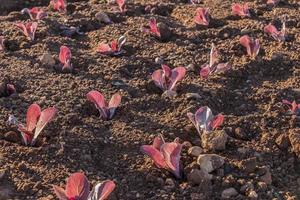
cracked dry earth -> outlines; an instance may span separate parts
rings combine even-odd
[[[72,173],[80,171],[84,172],[92,184],[109,178],[116,182],[117,187],[110,199],[128,200],[141,199],[157,200],[164,199],[227,199],[287,199],[292,200],[300,199],[300,121],[298,117],[287,114],[285,106],[281,103],[283,99],[300,101],[300,3],[296,0],[285,1],[272,9],[265,8],[265,1],[248,1],[254,17],[242,19],[231,17],[231,0],[203,0],[201,4],[194,5],[181,1],[156,1],[132,0],[127,2],[128,12],[124,15],[117,12],[116,7],[96,0],[90,1],[69,1],[66,15],[59,14],[48,8],[49,1],[1,1],[0,34],[6,38],[6,51],[0,53],[0,78],[2,83],[8,80],[15,85],[18,94],[0,98],[0,199],[16,199],[51,200],[56,198],[52,190],[52,184],[64,185],[67,177]],[[168,142],[178,137],[184,145],[181,162],[185,177],[179,181],[166,171],[155,168],[151,160],[139,151],[140,145],[149,144],[157,134],[162,134]],[[27,107],[34,102],[43,107],[56,106],[59,111],[55,120],[48,125],[41,135],[35,147],[24,147],[17,129],[6,124],[9,114],[13,114],[24,123]],[[201,106],[209,106],[214,114],[221,113],[226,117],[220,131],[229,135],[225,150],[215,151],[204,148],[197,132],[187,117],[187,112],[194,112]],[[154,61],[158,57],[171,66],[190,66],[187,75],[178,85],[176,98],[172,99],[162,97],[160,90],[155,87],[150,79],[153,72],[161,66]],[[118,91],[123,97],[121,105],[118,109],[114,118],[109,121],[102,120],[94,106],[87,102],[86,95],[92,89],[99,90],[108,97]],[[23,7],[41,6],[50,16],[39,24],[35,41],[30,42],[13,26],[14,22],[28,20],[28,16],[23,15],[19,12]],[[39,58],[47,51],[57,60],[60,45],[66,45],[71,49],[73,56],[72,61],[76,72],[69,74],[61,73],[43,65]],[[233,67],[230,71],[212,76],[205,80],[199,77],[199,69],[208,59],[211,43],[215,43],[220,52],[222,60],[230,61]],[[125,46],[126,53],[117,57],[102,56],[94,50],[100,42],[118,38],[124,34],[128,40]],[[172,34],[165,43],[141,32],[141,27],[147,24],[151,16],[170,27]],[[278,23],[278,17],[287,14],[287,42],[279,43],[263,33],[262,28],[270,22]],[[246,29],[251,36],[260,39],[262,50],[256,60],[250,60],[238,40]],[[213,20],[208,28],[196,27],[193,21],[196,7],[209,7]],[[207,178],[199,169],[197,156],[215,153],[213,170]],[[58,26],[63,25],[79,27],[84,34],[69,38],[61,36]],[[96,20],[95,14],[100,11],[105,11],[114,23],[107,25]],[[153,13],[145,13],[145,7],[150,4],[155,8]],[[224,162],[218,163],[219,155]]]

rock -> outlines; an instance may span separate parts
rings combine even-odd
[[[21,139],[17,133],[13,131],[10,131],[6,133],[5,132],[4,136],[6,140],[12,142],[16,143],[20,141],[20,139]]]
[[[216,154],[205,154],[198,156],[197,163],[199,164],[201,169],[209,173],[221,167],[225,162],[224,158]]]
[[[172,34],[172,33],[168,26],[165,24],[161,22],[160,22],[156,24],[158,25],[157,26],[161,34],[161,40],[166,41],[167,41],[171,38]]]
[[[255,171],[257,165],[257,161],[256,157],[251,157],[253,158],[246,159],[239,162],[238,167],[242,170],[247,173],[251,173]]]
[[[228,136],[225,131],[221,130],[220,131],[216,131],[204,133],[201,136],[202,146],[205,150],[206,149],[214,151],[225,150],[228,137]]]
[[[248,196],[250,200],[254,200],[258,199],[258,194],[253,190],[251,191],[250,191],[248,195],[246,196]]]
[[[240,192],[244,194],[248,192],[249,191],[254,190],[254,185],[250,182],[245,183],[240,189]]]
[[[300,158],[300,129],[296,129],[298,130],[291,130],[289,134],[289,139],[292,147],[292,151],[295,153],[298,158]]]
[[[99,12],[98,11],[95,15],[95,17],[99,22],[108,24],[113,22],[111,20],[106,13],[102,11]]]
[[[186,97],[189,101],[189,99],[197,100],[201,99],[201,96],[197,93],[186,93]]]
[[[234,197],[238,195],[238,193],[235,188],[229,188],[224,190],[223,190],[221,195],[221,199],[233,199]]]
[[[194,146],[190,148],[189,147],[188,154],[192,156],[197,157],[201,154],[203,153],[203,149],[201,147],[197,146]]]
[[[39,59],[42,64],[48,66],[53,66],[55,65],[55,61],[51,54],[47,52],[43,54]]]
[[[202,170],[196,169],[192,169],[190,173],[187,175],[187,179],[188,181],[191,185],[195,185],[206,184],[211,181],[212,177],[212,175]]]
[[[266,191],[268,186],[266,186],[268,185],[264,182],[261,181],[257,183],[257,187],[260,192],[265,192]]]
[[[173,179],[169,178],[167,178],[165,182],[165,184],[164,189],[167,190],[171,190],[175,188],[175,183]]]
[[[266,171],[264,175],[260,176],[260,180],[264,182],[269,185],[272,183],[272,176],[269,168],[265,167],[264,166],[265,171]]]
[[[284,150],[288,148],[290,144],[289,138],[286,134],[283,134],[279,135],[276,139],[276,143],[280,149]]]
[[[189,64],[188,66],[187,64],[186,70],[189,71],[196,71],[195,66],[194,64]]]
[[[164,61],[161,57],[156,57],[155,59],[155,63],[161,65],[165,62]]]

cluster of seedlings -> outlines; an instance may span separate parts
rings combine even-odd
[[[55,193],[60,200],[106,200],[115,187],[115,182],[108,180],[98,184],[90,192],[90,185],[86,177],[81,173],[73,173],[67,181],[66,189],[57,186],[53,186]],[[169,170],[177,179],[183,178],[183,172],[180,166],[180,158],[182,146],[177,138],[172,142],[165,142],[164,137],[160,135],[156,137],[151,145],[145,145],[141,146],[140,150],[152,159],[157,168]],[[58,111],[54,106],[43,110],[36,104],[32,104],[28,109],[26,116],[26,125],[21,124],[13,115],[9,116],[8,122],[12,125],[16,126],[21,134],[24,144],[32,146],[35,145],[37,138],[48,123],[55,118]],[[176,84],[182,80],[186,74],[186,68],[181,66],[171,69],[168,65],[162,64],[161,68],[153,72],[152,79],[156,86],[160,88],[166,96],[172,97],[176,96]],[[187,113],[188,118],[195,127],[199,134],[209,133],[217,129],[222,125],[225,117],[221,114],[214,116],[209,107],[205,106],[200,108],[194,113]],[[116,93],[111,98],[109,102],[106,101],[104,95],[94,89],[86,95],[88,101],[92,102],[99,111],[101,117],[105,120],[111,120],[121,102],[122,96]],[[31,41],[35,40],[35,34],[38,28],[39,22],[48,16],[46,12],[36,7],[31,9],[25,8],[21,12],[29,15],[31,21],[24,23],[16,23],[15,26]],[[216,46],[212,43],[209,62],[202,66],[200,72],[200,77],[206,79],[212,74],[226,71],[232,68],[230,62],[223,63],[219,61],[219,54]],[[100,43],[96,50],[99,53],[110,56],[116,56],[124,53],[123,47],[126,41],[125,35],[108,43]],[[252,38],[247,35],[243,35],[239,40],[241,45],[245,47],[247,53],[252,59],[256,58],[260,51],[260,44],[258,39]],[[60,48],[59,57],[60,65],[56,68],[63,72],[73,72],[73,66],[71,61],[72,55],[70,49],[66,46],[62,45]],[[280,31],[273,24],[269,24],[262,30],[276,40],[281,42],[285,41],[286,33],[285,16],[282,20],[282,27]],[[198,25],[208,27],[211,19],[208,8],[197,8],[194,22]],[[155,18],[151,18],[147,27],[143,27],[142,31],[158,39],[163,36]],[[232,14],[242,18],[251,17],[248,4],[242,4],[234,3],[232,6]],[[66,13],[67,5],[66,0],[51,0],[50,4],[53,9],[61,13]],[[300,105],[293,101],[283,100],[283,104],[288,105],[290,114],[300,115]],[[115,0],[121,13],[126,14],[126,0]],[[13,84],[9,84],[5,85],[8,96],[17,92]],[[4,42],[5,38],[1,35],[0,40],[0,51],[5,51],[5,47]],[[268,0],[267,4],[273,6],[278,4],[279,0]],[[191,0],[190,3],[197,4],[198,0]],[[108,18],[107,23],[112,23]]]

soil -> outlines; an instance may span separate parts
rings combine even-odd
[[[123,15],[116,11],[117,7],[95,0],[89,1],[69,1],[67,15],[58,14],[47,7],[49,1],[6,1],[1,1],[0,34],[6,38],[6,51],[0,54],[0,64],[1,78],[8,80],[16,86],[17,95],[0,98],[0,199],[30,199],[47,200],[56,199],[51,184],[64,185],[67,177],[72,173],[82,171],[87,175],[92,184],[107,179],[112,179],[117,183],[117,187],[110,199],[167,199],[221,199],[222,190],[233,187],[240,193],[232,199],[247,199],[247,193],[240,188],[247,183],[251,183],[259,199],[300,199],[300,161],[288,140],[290,134],[299,133],[299,118],[287,114],[286,107],[280,102],[284,99],[300,101],[300,3],[296,0],[284,1],[271,10],[261,1],[249,1],[253,17],[242,19],[231,17],[231,0],[206,0],[198,5],[177,1],[135,0],[127,2],[128,12]],[[190,167],[191,169],[198,158],[188,155],[188,146],[184,147],[181,160],[186,175],[179,181],[166,171],[155,168],[150,159],[139,151],[140,145],[149,144],[157,134],[163,134],[167,142],[179,137],[183,143],[187,141],[194,146],[201,146],[200,137],[192,126],[186,115],[188,111],[194,112],[201,106],[209,106],[215,114],[222,113],[225,117],[225,121],[221,128],[230,136],[226,149],[216,153],[226,159],[222,169],[215,172],[210,185],[191,185],[186,178]],[[34,102],[43,107],[56,106],[59,110],[58,116],[46,128],[41,135],[36,147],[27,147],[22,144],[18,131],[6,123],[10,113],[24,123],[27,107]],[[189,71],[183,81],[178,84],[177,97],[172,99],[162,97],[161,93],[150,80],[152,72],[161,67],[154,61],[158,56],[171,66],[195,64],[195,71]],[[99,90],[108,98],[117,91],[123,95],[122,102],[113,119],[109,121],[101,120],[97,111],[86,99],[86,94],[93,89]],[[23,7],[42,6],[49,14],[48,18],[39,23],[35,41],[30,42],[13,26],[14,22],[28,20],[28,16],[19,13]],[[222,60],[231,62],[234,68],[226,73],[213,75],[206,80],[199,78],[199,67],[207,62],[211,43],[215,43],[220,52]],[[75,69],[74,73],[61,73],[50,67],[44,67],[38,59],[47,51],[58,59],[60,45],[67,45],[71,50],[73,55],[72,62]],[[119,38],[123,34],[128,39],[125,47],[126,53],[116,57],[105,56],[96,53],[95,49],[100,42]],[[151,16],[170,27],[172,34],[168,41],[162,42],[142,32],[141,27],[147,24]],[[279,24],[278,17],[287,14],[287,41],[283,43],[277,42],[262,32],[263,26],[271,22]],[[249,59],[239,41],[241,29],[249,28],[249,35],[259,39],[263,48],[256,60]],[[208,28],[196,27],[193,21],[194,14],[197,7],[209,7],[213,20]],[[71,38],[62,37],[58,26],[63,25],[79,27],[85,35],[76,35]],[[99,11],[106,11],[114,23],[107,25],[98,22],[94,16]],[[255,157],[256,166],[250,173],[239,168],[240,164],[247,163],[245,159]],[[150,4],[157,8],[153,14],[145,13],[145,7]],[[196,100],[186,98],[186,93],[197,93],[201,96]]]

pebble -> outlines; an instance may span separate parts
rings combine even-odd
[[[208,150],[217,151],[225,150],[227,141],[228,140],[228,136],[225,131],[221,130],[222,131],[215,131],[207,133],[203,133],[201,136],[202,146],[203,148]]]
[[[207,184],[207,182],[210,182],[212,178],[212,175],[202,170],[196,169],[192,169],[190,173],[187,175],[187,179],[190,184],[193,185]]]
[[[41,59],[39,59],[42,64],[48,66],[53,66],[55,65],[55,61],[51,54],[47,52],[43,54],[40,58]]]
[[[99,12],[98,11],[95,15],[95,17],[99,22],[108,24],[113,22],[111,20],[106,13],[102,11]]]
[[[189,101],[189,99],[197,100],[201,99],[201,96],[197,93],[186,93],[186,97]]]
[[[16,143],[20,141],[20,137],[19,136],[16,132],[12,131],[8,131],[10,132],[6,132],[4,135],[4,138],[8,141]]]
[[[186,70],[189,71],[196,71],[196,68],[194,64],[189,64],[188,66],[187,64]]]
[[[266,186],[268,185],[264,182],[261,181],[257,183],[257,187],[259,191],[264,192],[266,191],[268,186]]]
[[[222,191],[221,198],[222,199],[231,199],[236,196],[238,195],[238,193],[235,188],[231,188],[233,187],[229,188],[228,188]]]
[[[188,154],[192,156],[197,157],[201,154],[203,153],[203,149],[200,147],[198,146],[194,146],[188,149]]]
[[[164,189],[167,190],[171,190],[175,188],[175,183],[173,179],[169,178],[167,178],[165,182],[165,184]]]
[[[251,157],[253,158],[250,158],[243,160],[239,162],[238,167],[242,170],[247,173],[251,173],[255,171],[257,165],[257,161],[256,157]]]
[[[155,63],[161,65],[165,62],[164,61],[163,58],[159,57],[156,57],[155,59]]]
[[[254,200],[258,199],[258,194],[253,190],[249,192],[248,196],[250,200]]]
[[[225,162],[224,158],[216,154],[205,154],[198,156],[197,163],[199,164],[201,169],[209,173],[221,167]]]

